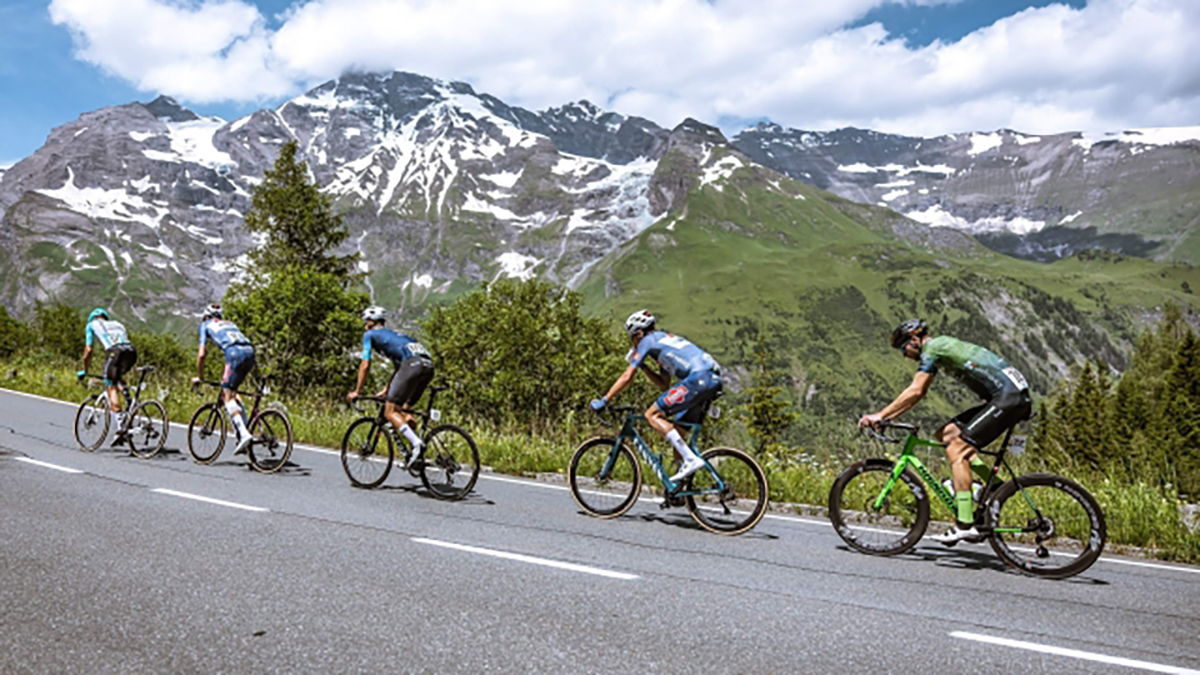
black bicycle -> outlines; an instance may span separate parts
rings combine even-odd
[[[355,400],[354,409],[362,413],[361,401],[377,404],[377,415],[360,417],[349,426],[341,445],[341,459],[343,467],[352,484],[357,487],[374,488],[382,484],[390,473],[395,456],[395,446],[401,447],[405,467],[412,476],[420,478],[425,488],[438,498],[449,501],[460,500],[469,494],[476,483],[480,469],[479,453],[475,442],[468,432],[454,424],[441,424],[430,429],[430,423],[440,422],[440,411],[432,407],[436,393],[445,390],[446,386],[431,386],[426,411],[404,408],[404,412],[421,418],[419,434],[424,445],[423,458],[411,463],[412,447],[384,415],[386,398],[361,396]]]
[[[152,365],[135,368],[139,374],[138,384],[131,388],[121,380],[118,385],[126,413],[122,427],[116,430],[117,435],[128,443],[131,454],[142,459],[153,457],[164,447],[169,429],[169,420],[164,406],[157,400],[141,400],[141,393],[144,389],[146,375],[156,370]],[[83,451],[92,452],[102,444],[108,433],[111,419],[109,399],[106,390],[86,397],[75,414],[74,431],[75,439]],[[89,373],[80,378],[81,384],[84,378],[105,379],[101,376]]]
[[[261,399],[270,393],[270,388],[265,378],[260,378],[255,393],[234,392],[254,399],[253,408],[249,415],[248,428],[252,438],[246,450],[251,467],[262,473],[274,473],[286,465],[293,448],[292,426],[286,412],[273,407],[260,408]],[[188,451],[194,461],[200,464],[211,464],[218,458],[225,444],[229,424],[219,382],[203,381],[199,383],[218,388],[216,401],[202,406],[195,412],[189,424],[188,435]]]

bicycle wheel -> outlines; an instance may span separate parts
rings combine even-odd
[[[435,428],[426,436],[421,475],[422,484],[439,499],[451,501],[462,499],[470,493],[478,478],[480,467],[479,453],[473,438],[464,430],[454,425],[447,424]]]
[[[150,400],[142,403],[134,410],[133,417],[130,422],[128,436],[129,444],[133,455],[144,459],[152,457],[162,449],[167,439],[169,424],[167,413],[163,405],[157,401]]]
[[[836,479],[831,489],[829,501],[829,517],[836,531],[846,544],[860,552],[875,555],[894,555],[903,553],[914,547],[924,535],[929,522],[929,504],[928,493],[917,477],[906,468],[877,509],[876,504],[894,470],[894,462],[884,459],[868,459],[851,466]]]
[[[586,441],[576,450],[569,463],[569,484],[572,496],[580,507],[591,515],[604,518],[612,518],[624,514],[636,503],[642,484],[641,467],[632,453],[623,442],[614,451],[615,439],[599,437]]]
[[[353,486],[363,488],[375,488],[385,481],[391,469],[394,457],[394,444],[390,434],[377,424],[375,418],[363,417],[353,422],[344,435],[341,446],[341,461],[345,472]]]
[[[284,413],[274,409],[268,409],[260,412],[250,423],[249,430],[253,438],[248,447],[248,457],[252,467],[262,473],[273,473],[285,466],[291,454],[293,441],[290,422]]]
[[[86,452],[92,452],[102,444],[107,434],[110,422],[108,397],[104,394],[95,394],[86,398],[78,407],[74,423],[74,432],[75,438],[81,449]]]
[[[221,408],[212,402],[199,408],[194,414],[189,424],[187,447],[190,455],[195,462],[207,465],[215,461],[222,451],[227,435],[227,422]]]
[[[986,524],[994,529],[989,541],[996,554],[1009,564],[1030,575],[1058,579],[1074,576],[1089,568],[1100,556],[1106,540],[1106,524],[1104,514],[1096,501],[1084,488],[1070,480],[1050,474],[1030,474],[1006,483],[994,492],[986,511]]]
[[[693,517],[703,528],[718,534],[733,535],[744,533],[757,525],[767,510],[769,493],[767,479],[760,465],[747,453],[733,447],[717,447],[705,451],[702,456],[713,470],[701,469],[691,476],[682,488],[681,492],[700,492],[685,495],[686,506]]]

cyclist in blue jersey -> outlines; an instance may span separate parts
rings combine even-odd
[[[225,362],[221,383],[223,400],[227,411],[233,423],[238,439],[235,454],[244,453],[252,438],[247,426],[245,411],[236,390],[256,365],[255,352],[251,343],[232,322],[223,320],[221,305],[213,303],[205,309],[199,329],[199,344],[196,364],[197,376],[191,381],[196,385],[202,380],[208,342],[213,342],[223,350]]]
[[[655,430],[669,441],[681,458],[680,469],[671,478],[672,483],[679,483],[704,466],[703,460],[695,454],[674,425],[671,419],[691,423],[700,422],[711,401],[721,394],[723,387],[719,366],[710,355],[686,339],[657,329],[655,318],[647,309],[631,314],[624,325],[633,347],[627,357],[630,366],[616,381],[605,396],[591,402],[592,410],[602,411],[633,379],[640,369],[663,392],[645,413],[646,419]],[[656,373],[646,361],[648,357],[658,362],[659,369]],[[671,387],[673,378],[679,382]]]
[[[121,399],[118,390],[124,376],[137,363],[137,352],[129,340],[126,329],[121,323],[109,319],[108,311],[103,308],[95,308],[89,315],[85,330],[85,347],[82,356],[83,370],[77,372],[77,379],[82,380],[90,366],[94,343],[98,340],[105,351],[106,358],[103,368],[104,383],[109,402],[115,436],[113,446],[121,444],[125,439],[125,433],[122,429],[124,418],[121,408]]]
[[[378,351],[391,361],[395,369],[388,386],[379,392],[378,396],[387,398],[384,415],[392,425],[403,434],[412,446],[413,450],[409,460],[410,466],[418,466],[422,456],[423,444],[411,424],[413,416],[404,410],[416,404],[433,378],[435,369],[429,351],[415,339],[405,334],[386,328],[385,310],[381,307],[375,306],[365,309],[361,316],[364,322],[364,333],[362,347],[362,359],[359,367],[355,388],[346,396],[352,403],[359,395],[367,377],[373,353]]]

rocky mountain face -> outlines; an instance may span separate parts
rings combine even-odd
[[[765,123],[739,133],[731,142],[758,163],[851,200],[885,206],[923,223],[952,227],[974,234],[986,245],[1004,253],[1042,261],[1058,259],[1087,248],[1103,248],[1141,256],[1200,263],[1200,128],[1134,130],[1095,138],[1076,133],[1034,136],[1008,130],[918,138],[848,128],[830,132],[808,132]]]

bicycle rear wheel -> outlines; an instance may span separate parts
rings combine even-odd
[[[716,447],[701,454],[713,471],[703,468],[691,476],[681,491],[702,493],[685,496],[687,508],[698,524],[712,532],[725,535],[741,534],[756,526],[766,513],[769,492],[767,479],[760,465],[744,451],[730,447]]]
[[[1073,481],[1050,474],[1029,474],[1008,482],[995,491],[986,511],[987,525],[994,529],[989,541],[997,555],[1010,565],[1032,576],[1060,579],[1074,576],[1088,569],[1100,556],[1106,540],[1106,522],[1100,506],[1086,490]]]
[[[928,493],[918,478],[906,468],[878,508],[876,504],[894,470],[894,462],[884,459],[868,459],[851,466],[836,479],[831,489],[829,501],[829,516],[835,530],[847,545],[860,552],[875,555],[897,555],[912,549],[920,540],[926,530],[929,520],[929,506]]]
[[[107,434],[110,422],[109,405],[107,396],[102,393],[89,396],[78,407],[74,423],[74,434],[80,449],[86,452],[92,452],[102,444]]]
[[[187,444],[189,454],[196,463],[208,465],[215,461],[222,451],[227,435],[227,422],[222,412],[222,408],[213,403],[209,403],[200,407],[194,414],[189,424]]]
[[[133,455],[145,459],[152,457],[162,450],[167,438],[169,426],[167,413],[163,405],[157,401],[151,400],[142,403],[134,410],[133,417],[130,421],[128,436],[129,444]]]
[[[433,429],[425,439],[421,479],[425,487],[438,498],[450,501],[462,499],[470,493],[478,478],[480,467],[479,453],[473,438],[464,430],[456,426],[446,424]]]
[[[375,488],[385,481],[391,469],[394,458],[394,444],[390,434],[376,423],[376,418],[364,417],[353,422],[344,435],[341,446],[341,461],[345,472],[353,486],[363,488]]]
[[[247,452],[251,466],[261,473],[273,473],[285,466],[291,454],[293,441],[290,422],[283,412],[273,409],[268,409],[260,412],[251,422],[249,430],[253,439],[248,446]]]
[[[614,450],[615,439],[599,437],[586,441],[576,450],[569,463],[569,485],[573,498],[582,509],[591,515],[604,518],[612,518],[624,514],[636,503],[642,484],[641,467],[630,450],[622,443]]]

